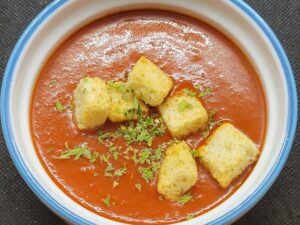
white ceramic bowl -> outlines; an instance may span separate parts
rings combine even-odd
[[[119,224],[119,223],[99,216],[77,204],[72,200],[57,187],[44,170],[35,152],[30,133],[29,114],[30,102],[33,86],[41,68],[52,51],[68,36],[77,29],[94,20],[119,11],[150,8],[170,10],[193,16],[210,24],[230,37],[246,54],[258,72],[266,95],[268,114],[268,125],[264,148],[257,164],[250,176],[242,186],[228,199],[212,210],[198,217],[179,224],[224,224],[233,222],[249,210],[265,193],[270,187],[283,167],[290,150],[294,135],[297,117],[297,99],[294,78],[287,58],[278,40],[264,21],[245,3],[239,0],[214,1],[210,0],[190,0],[186,1],[176,0],[113,0],[93,0],[85,1],[77,0],[73,1],[59,0],[50,4],[29,26],[23,34],[16,46],[7,65],[2,87],[1,98],[1,117],[5,139],[10,153],[19,171],[28,185],[43,202],[56,213],[70,223],[79,224]]]

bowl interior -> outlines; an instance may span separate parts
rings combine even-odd
[[[288,92],[284,73],[277,55],[268,39],[253,21],[234,4],[230,1],[213,1],[209,0],[193,1],[167,0],[166,1],[152,0],[142,4],[139,0],[117,1],[105,1],[92,0],[88,1],[70,1],[65,3],[61,1],[59,6],[45,12],[40,20],[35,22],[34,32],[30,32],[30,37],[24,45],[19,47],[20,51],[15,60],[16,65],[14,69],[9,91],[10,96],[7,109],[9,113],[8,123],[11,123],[11,129],[17,151],[14,156],[19,162],[19,170],[23,170],[22,174],[28,178],[33,186],[39,186],[35,190],[42,199],[56,211],[58,201],[67,212],[60,215],[76,214],[71,221],[76,218],[83,223],[102,224],[116,224],[118,223],[101,217],[80,206],[63,193],[52,181],[43,168],[35,152],[30,133],[30,101],[34,84],[44,63],[56,47],[68,36],[79,28],[96,19],[121,11],[150,8],[155,9],[171,10],[197,18],[210,24],[224,33],[240,47],[248,57],[257,71],[264,89],[267,103],[268,123],[264,148],[257,164],[251,175],[241,187],[231,197],[209,212],[194,219],[182,223],[193,224],[215,222],[230,211],[242,209],[241,203],[252,197],[258,188],[270,173],[282,152],[282,147],[285,139],[288,119]],[[240,216],[246,210],[236,211]],[[28,168],[25,172],[23,167]]]

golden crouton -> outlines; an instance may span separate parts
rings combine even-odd
[[[108,81],[107,83],[108,91],[112,104],[110,108],[108,118],[113,122],[122,122],[128,120],[133,120],[138,119],[138,113],[142,113],[147,114],[148,112],[148,107],[140,100],[138,100],[132,91],[128,89],[127,84],[123,82],[116,82]]]
[[[170,132],[173,137],[180,137],[196,131],[205,125],[208,119],[208,116],[206,111],[199,100],[195,97],[190,96],[187,94],[176,95],[167,98],[167,100],[163,104],[159,106],[159,110]]]
[[[151,106],[157,106],[161,104],[172,88],[173,84],[172,79],[153,63],[145,57],[141,57],[137,62],[128,76],[128,87],[133,90],[136,96],[141,99],[147,104]]]
[[[205,166],[210,172],[215,179],[217,180],[221,187],[225,188],[231,183],[233,179],[240,175],[250,164],[256,161],[259,151],[256,145],[244,134],[236,128],[230,123],[226,122],[219,126],[211,135],[206,141],[204,145],[199,148],[199,155],[201,160]]]
[[[167,200],[174,201],[178,201],[182,195],[192,187],[196,183],[197,179],[197,168],[195,160],[192,155],[190,148],[185,141],[173,145],[167,149],[166,154],[159,172],[158,183],[157,188],[159,193],[164,196]]]
[[[98,127],[104,124],[107,118],[111,104],[110,98],[108,94],[106,85],[104,81],[98,78],[84,77],[86,78],[82,78],[74,91],[73,95],[74,113],[74,118],[77,125],[78,129],[82,130],[83,129],[93,129]]]

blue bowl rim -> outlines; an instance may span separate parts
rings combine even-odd
[[[6,67],[1,90],[1,103],[0,101],[2,127],[5,140],[7,146],[11,157],[20,174],[27,184],[40,200],[58,215],[70,222],[77,224],[95,224],[73,213],[50,196],[37,181],[28,169],[20,155],[13,136],[9,108],[10,89],[15,67],[19,58],[31,37],[44,20],[69,1],[67,0],[55,0],[46,7],[30,24],[23,33],[17,43],[10,57]],[[288,59],[284,50],[279,41],[274,33],[264,20],[246,3],[242,0],[230,0],[236,6],[258,26],[270,42],[278,57],[281,65],[284,72],[286,84],[288,89],[288,117],[286,133],[286,138],[283,144],[279,155],[276,162],[268,174],[258,188],[245,200],[236,207],[224,215],[210,222],[209,224],[225,224],[234,221],[251,209],[264,195],[274,182],[280,173],[286,161],[291,149],[296,129],[298,108],[297,101],[297,93],[294,76]]]

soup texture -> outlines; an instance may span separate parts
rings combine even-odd
[[[118,129],[122,124],[108,121],[97,130],[78,130],[74,121],[72,100],[74,91],[80,79],[87,76],[100,78],[105,81],[126,81],[129,72],[140,57],[145,56],[171,77],[174,84],[169,96],[180,90],[188,90],[197,95],[211,118],[216,123],[223,121],[230,122],[250,138],[261,150],[263,145],[267,119],[264,94],[256,72],[241,50],[223,34],[204,22],[175,13],[159,11],[137,11],[122,13],[97,20],[76,32],[58,47],[44,65],[33,91],[30,116],[32,137],[38,155],[45,169],[59,188],[80,205],[104,217],[132,224],[165,224],[182,221],[203,214],[221,203],[236,191],[247,178],[255,164],[251,165],[226,188],[222,188],[203,165],[196,157],[198,178],[196,183],[188,193],[191,198],[187,203],[173,202],[164,199],[157,191],[157,172],[147,181],[139,168],[144,166],[135,162],[134,157],[139,157],[139,152],[148,148],[154,150],[161,149],[163,155],[167,144],[173,139],[168,131],[154,138],[151,144],[137,143],[127,144],[123,134],[108,141],[104,134],[110,134]],[[96,152],[95,160],[79,157],[75,159],[74,155],[63,159],[59,156],[67,149],[72,149],[77,146],[88,146],[91,153]],[[193,150],[202,145],[208,133],[206,129],[202,129],[183,138]],[[157,108],[149,107],[150,113],[158,114]],[[114,173],[118,168],[120,173]]]

